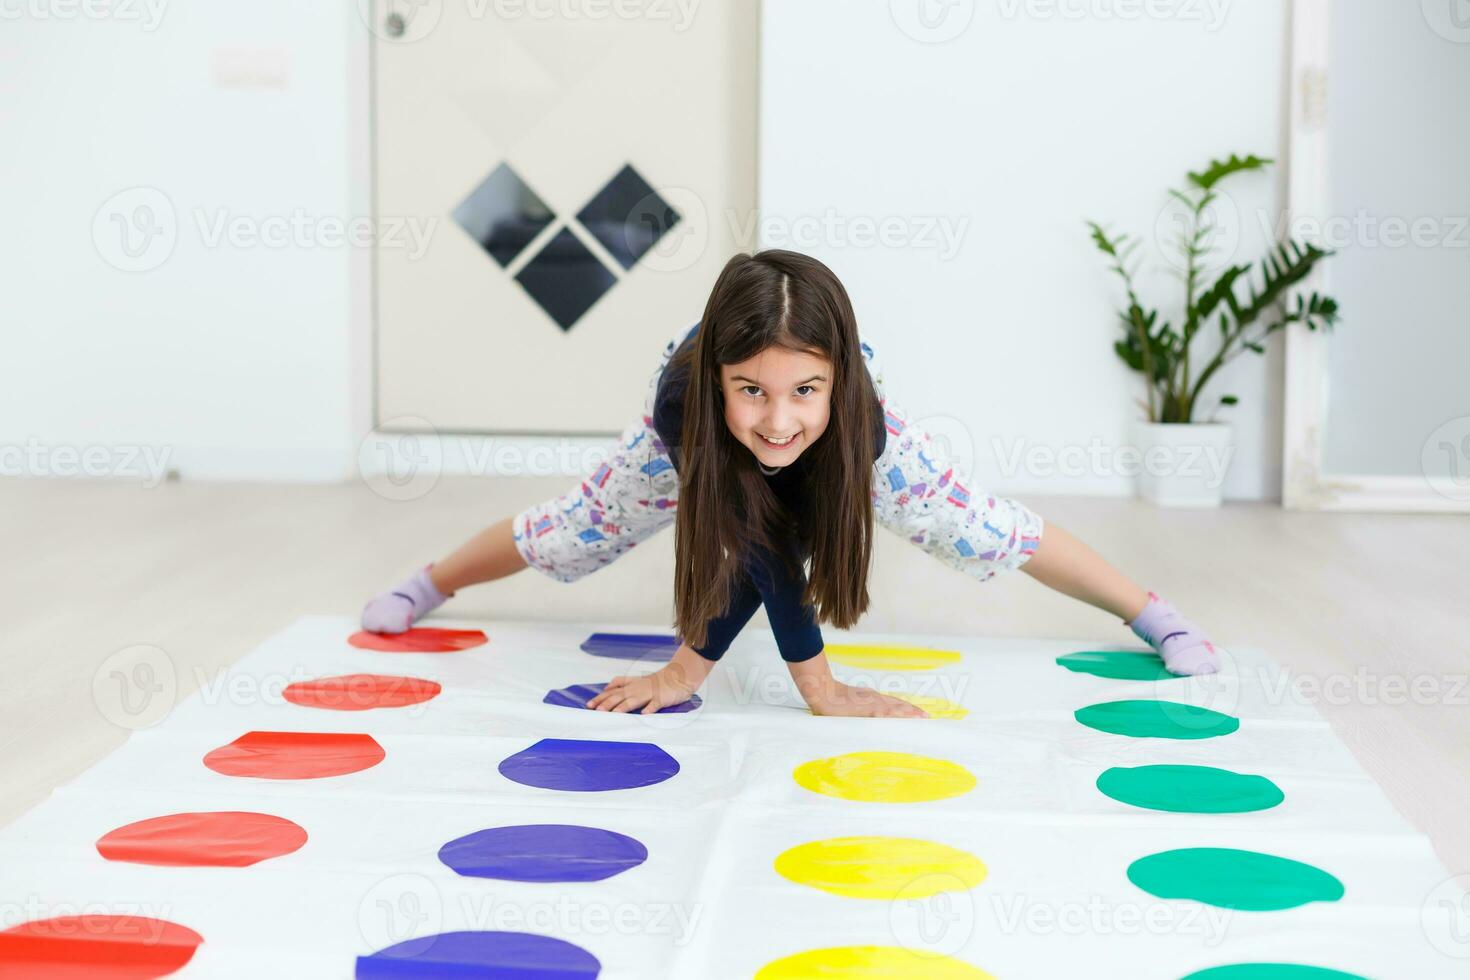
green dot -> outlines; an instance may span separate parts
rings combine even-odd
[[[1214,967],[1189,974],[1180,980],[1367,980],[1360,975],[1315,966],[1281,963],[1246,963]]]
[[[1121,700],[1090,705],[1076,710],[1074,716],[1078,722],[1100,731],[1133,737],[1155,737],[1179,739],[1202,739],[1231,733],[1239,729],[1239,720],[1233,716],[1202,707],[1164,700]]]
[[[1056,663],[1072,671],[1112,679],[1154,681],[1182,677],[1168,671],[1163,664],[1162,658],[1154,652],[1144,652],[1113,650],[1098,651],[1083,651],[1069,654],[1056,658]]]
[[[1337,901],[1344,895],[1343,885],[1337,878],[1311,865],[1278,856],[1251,851],[1226,848],[1183,848],[1152,854],[1134,861],[1127,870],[1129,881],[1158,898],[1195,900],[1218,907],[1255,911],[1272,911],[1292,908],[1316,901]]]
[[[1096,781],[1097,789],[1111,798],[1130,805],[1153,810],[1201,813],[1236,813],[1270,809],[1283,801],[1285,795],[1269,778],[1210,767],[1191,765],[1149,765],[1136,767],[1113,767],[1100,774]]]

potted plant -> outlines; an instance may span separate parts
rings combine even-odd
[[[1178,327],[1142,303],[1136,291],[1132,258],[1140,241],[1123,234],[1112,236],[1097,222],[1087,221],[1094,244],[1107,258],[1126,288],[1127,308],[1118,312],[1123,334],[1114,344],[1115,353],[1133,370],[1143,375],[1147,398],[1139,400],[1147,415],[1134,426],[1134,440],[1139,456],[1138,490],[1143,497],[1163,506],[1219,506],[1225,468],[1232,450],[1230,425],[1213,419],[1197,420],[1203,392],[1219,369],[1247,351],[1263,355],[1268,336],[1292,323],[1304,323],[1309,329],[1330,328],[1338,319],[1337,301],[1328,296],[1292,292],[1330,252],[1285,237],[1254,265],[1228,264],[1208,283],[1206,264],[1219,223],[1213,208],[1220,183],[1234,174],[1262,171],[1273,161],[1252,155],[1242,158],[1232,154],[1226,161],[1212,161],[1202,172],[1188,172],[1185,190],[1169,190],[1169,196],[1182,207],[1183,221],[1177,240],[1167,244],[1178,250],[1184,292]],[[1203,368],[1194,373],[1191,345],[1214,325],[1218,330],[1218,349],[1203,358]],[[1215,409],[1238,403],[1233,394],[1219,396]]]

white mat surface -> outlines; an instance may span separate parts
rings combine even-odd
[[[485,629],[490,643],[458,654],[373,653],[346,644],[355,624],[346,617],[307,617],[271,639],[0,834],[0,929],[34,918],[97,911],[164,918],[196,930],[205,940],[179,977],[352,977],[355,958],[412,936],[455,930],[507,928],[561,937],[596,955],[605,978],[747,976],[779,957],[826,946],[929,944],[998,977],[1178,977],[1219,964],[1283,960],[1378,977],[1470,976],[1470,961],[1446,953],[1434,906],[1449,874],[1310,706],[1298,702],[1263,652],[1237,648],[1223,680],[1114,681],[1059,668],[1054,657],[1106,643],[829,634],[828,642],[901,643],[962,651],[961,663],[934,671],[876,674],[838,666],[839,677],[953,699],[970,712],[962,721],[812,718],[790,688],[769,632],[747,629],[703,691],[704,707],[688,715],[616,716],[541,704],[546,691],[646,669],[578,650],[591,631],[660,632],[631,624],[516,624],[442,620],[430,625]],[[785,848],[821,838],[874,834],[934,840],[975,854],[990,872],[976,888],[915,903],[845,898],[785,880],[772,865]],[[1344,883],[1343,899],[1272,912],[1235,911],[1148,895],[1126,877],[1134,859],[1177,847],[1236,847],[1315,864]],[[601,882],[546,885],[462,877],[437,860],[440,845],[475,830],[518,823],[581,823],[634,836],[650,850],[646,863]],[[254,810],[292,819],[310,834],[302,849],[247,868],[158,867],[102,860],[94,843],[111,829],[149,816],[204,810]],[[679,774],[653,786],[591,794],[533,788],[500,775],[499,761],[547,737],[655,742],[679,762]],[[904,751],[956,762],[978,777],[976,789],[948,800],[899,804],[858,803],[817,795],[795,784],[791,770],[805,761],[860,750]],[[1149,811],[1110,800],[1093,785],[1106,767],[1191,763],[1268,776],[1286,793],[1282,805],[1255,813],[1206,815]],[[292,781],[226,777],[200,763],[205,753],[250,731],[368,732],[387,750],[383,763],[352,775]],[[1240,730],[1226,736],[1188,741],[1103,734],[1077,723],[1072,711],[1094,702],[1151,697],[1202,704],[1240,717]],[[311,709],[282,701],[279,690],[290,681],[350,673],[405,674],[439,681],[444,693],[420,706],[352,712]]]

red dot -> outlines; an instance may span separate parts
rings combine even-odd
[[[189,928],[168,921],[133,915],[86,914],[29,921],[0,932],[0,975],[22,977],[28,980],[146,980],[171,974],[187,964],[204,938]]]
[[[443,689],[436,681],[413,677],[370,674],[351,674],[319,678],[290,684],[283,691],[284,699],[296,705],[333,710],[355,711],[381,707],[403,707],[421,703],[436,697]]]
[[[297,851],[307,840],[307,832],[294,822],[277,816],[252,812],[225,811],[178,813],[146,819],[114,829],[98,840],[95,847],[108,860],[153,865],[242,867]]]
[[[457,652],[484,644],[489,641],[483,631],[414,627],[402,633],[389,634],[360,631],[353,634],[347,642],[358,648],[382,652],[431,653]]]
[[[276,779],[308,779],[348,774],[372,767],[386,757],[383,748],[370,735],[350,733],[281,732],[252,731],[223,746],[210,751],[203,760],[207,767],[224,775]]]

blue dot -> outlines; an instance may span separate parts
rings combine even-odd
[[[450,841],[441,847],[438,856],[445,865],[464,876],[527,882],[586,882],[603,880],[642,864],[648,857],[647,847],[634,838],[608,830],[586,826],[555,824],[532,824],[500,827],[481,830]]]
[[[638,742],[570,739],[544,739],[502,761],[498,768],[500,773],[510,780],[533,787],[574,791],[602,791],[633,788],[655,784],[668,779],[679,772],[679,763],[657,745]]]
[[[576,945],[556,938],[527,933],[491,931],[462,931],[443,933],[412,939],[357,958],[355,974],[357,980],[425,980],[455,976],[473,976],[482,980],[516,980],[530,976],[545,980],[588,980],[597,977],[601,964],[593,955]]]

